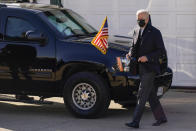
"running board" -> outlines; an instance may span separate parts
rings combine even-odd
[[[0,101],[4,101],[13,102],[21,102],[31,104],[52,104],[54,103],[50,101],[46,101],[34,100],[24,100],[12,99],[4,98],[0,98]]]

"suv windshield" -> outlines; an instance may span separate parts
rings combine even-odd
[[[92,34],[97,33],[97,30],[95,29],[90,25],[89,25],[85,19],[76,13],[70,10],[50,10],[43,13],[47,16],[49,22],[61,33],[66,37],[73,36],[88,35]]]

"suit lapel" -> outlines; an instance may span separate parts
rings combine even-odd
[[[140,28],[138,27],[135,29],[135,33],[134,44],[136,44],[138,39],[139,33]]]

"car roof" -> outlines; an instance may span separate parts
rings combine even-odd
[[[36,12],[42,12],[51,10],[64,9],[60,7],[55,5],[40,4],[34,3],[0,3],[0,8],[14,8],[19,9],[30,10]]]

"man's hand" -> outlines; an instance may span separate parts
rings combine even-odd
[[[129,54],[126,54],[126,58],[129,59],[130,59],[131,55],[131,53],[127,53]]]
[[[143,57],[139,57],[138,62],[140,62],[144,63],[148,61],[148,60],[146,56],[141,56]]]

